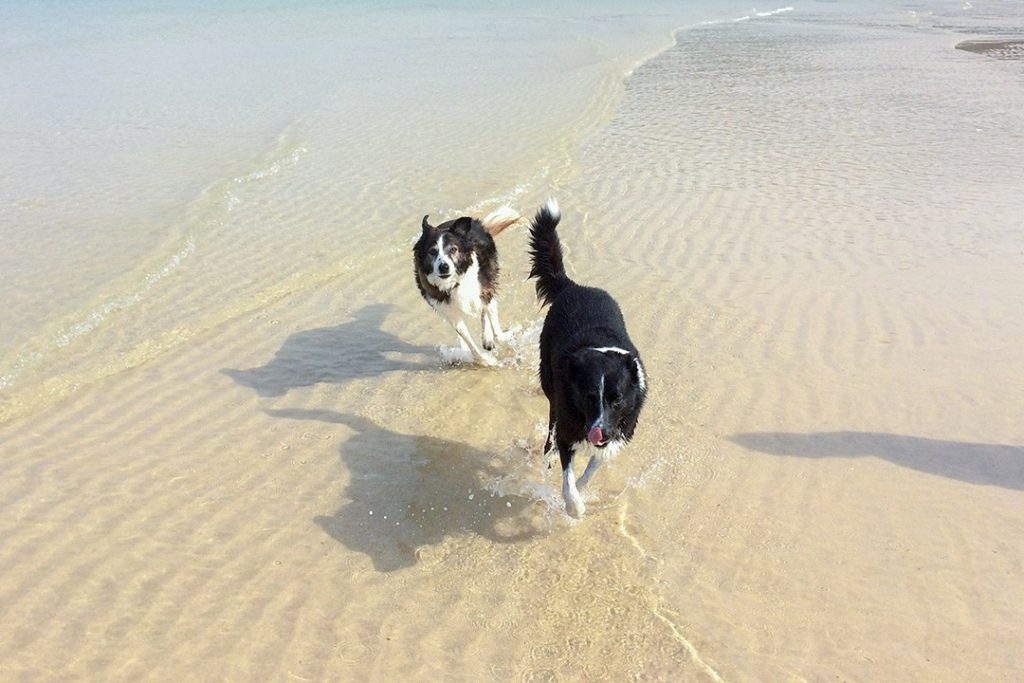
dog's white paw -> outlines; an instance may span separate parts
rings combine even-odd
[[[488,367],[497,367],[499,364],[496,358],[492,354],[488,353],[483,353],[477,358],[477,362],[481,365]]]
[[[567,484],[563,484],[562,494],[567,514],[574,518],[578,519],[582,517],[586,509],[582,496],[571,482]],[[565,471],[562,475],[565,476]]]
[[[509,344],[517,337],[521,335],[523,331],[521,325],[513,325],[497,335],[497,341],[504,344]]]
[[[565,498],[565,508],[568,515],[576,519],[580,519],[585,513],[586,507],[581,497],[571,498]]]

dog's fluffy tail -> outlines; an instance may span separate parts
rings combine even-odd
[[[572,283],[564,271],[562,247],[556,229],[560,219],[559,205],[553,197],[538,211],[532,222],[530,230],[530,251],[532,262],[530,277],[537,278],[536,287],[538,299],[544,304],[551,304],[559,293]]]
[[[506,228],[513,224],[520,219],[519,213],[507,206],[502,206],[488,214],[488,215],[480,221],[484,228],[492,237],[496,236]]]

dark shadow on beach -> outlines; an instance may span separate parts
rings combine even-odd
[[[775,432],[736,434],[730,440],[748,449],[770,454],[814,458],[845,458],[861,456],[876,456],[901,466],[974,484],[997,486],[1010,489],[1024,490],[1024,447],[1005,445],[947,441],[884,433],[857,432],[787,433]]]
[[[522,542],[543,532],[537,526],[534,500],[518,495],[492,496],[481,484],[494,481],[511,472],[494,464],[494,455],[451,440],[388,431],[367,418],[325,410],[267,410],[269,416],[300,420],[310,420],[345,425],[356,432],[340,446],[340,456],[350,480],[342,495],[346,502],[332,514],[315,517],[315,521],[329,536],[348,548],[368,555],[377,570],[388,572],[413,566],[422,561],[439,561],[446,551],[444,540],[457,535],[477,534],[497,543]]]
[[[351,321],[336,326],[303,331],[289,336],[270,362],[263,366],[243,370],[223,368],[222,372],[240,384],[254,389],[260,396],[282,396],[292,389],[323,383],[342,384],[353,380],[377,377],[390,372],[403,371],[438,371],[440,366],[436,350],[428,346],[412,345],[381,329],[381,325],[393,307],[388,304],[375,304],[360,309]]]

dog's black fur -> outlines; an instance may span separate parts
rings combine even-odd
[[[583,515],[584,505],[576,487],[586,484],[603,459],[610,456],[633,437],[647,392],[646,373],[637,350],[628,335],[621,311],[615,300],[604,290],[578,285],[566,275],[560,241],[556,230],[560,217],[557,204],[552,200],[538,212],[531,225],[530,241],[532,262],[530,277],[535,278],[538,297],[543,304],[550,304],[540,338],[540,381],[549,402],[549,429],[545,452],[550,451],[552,438],[559,451],[563,474],[563,493],[567,511],[575,516]],[[596,448],[581,479],[574,480],[573,463],[577,447],[588,443]]]

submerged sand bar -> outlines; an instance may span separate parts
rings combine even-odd
[[[1024,39],[994,39],[992,40],[969,40],[958,43],[955,48],[1000,59],[1015,60],[1024,60]]]

